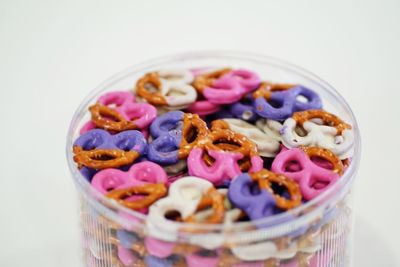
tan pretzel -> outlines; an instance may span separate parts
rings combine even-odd
[[[91,114],[91,119],[94,124],[99,128],[116,132],[119,132],[127,130],[133,130],[138,128],[136,124],[132,121],[127,120],[116,110],[106,106],[97,103],[88,108]]]
[[[333,169],[332,171],[340,175],[342,175],[344,170],[344,167],[342,161],[331,151],[330,150],[318,147],[309,147],[301,146],[300,148],[307,154],[309,158],[316,157],[318,157],[324,159],[328,161],[333,165]]]
[[[300,205],[302,196],[299,185],[294,181],[287,177],[283,175],[274,173],[265,169],[263,169],[255,173],[249,174],[253,180],[258,182],[260,189],[264,189],[268,191],[273,194],[276,201],[276,205],[280,208],[285,210],[294,208]],[[290,199],[288,199],[275,192],[271,185],[274,183],[284,187],[290,195]]]
[[[197,114],[185,113],[183,120],[182,135],[182,139],[180,144],[180,148],[178,154],[178,158],[182,159],[186,158],[192,149],[202,138],[206,137],[209,132],[207,125]]]
[[[208,191],[202,198],[199,203],[197,207],[197,211],[203,210],[210,207],[210,205],[213,212],[206,220],[201,222],[202,223],[211,224],[215,224],[223,222],[224,218],[225,209],[224,206],[224,196],[220,193],[214,188],[213,187],[208,190]],[[192,223],[197,222],[196,219],[196,215],[194,214],[185,219],[185,222],[189,222]]]
[[[94,169],[98,169],[115,168],[123,166],[131,163],[135,161],[139,157],[139,153],[135,151],[127,151],[116,149],[95,149],[87,151],[78,146],[73,147],[73,151],[75,154],[73,158],[80,168],[84,166]]]
[[[346,129],[351,129],[351,126],[340,119],[340,118],[333,114],[327,112],[323,110],[306,110],[308,111],[295,112],[292,117],[300,126],[302,126],[304,122],[317,118],[322,120],[324,124],[335,127],[337,130],[337,134],[340,135]]]
[[[253,98],[256,98],[263,97],[268,100],[269,99],[271,98],[272,92],[280,91],[284,91],[292,88],[296,86],[295,84],[278,84],[266,82],[262,82],[259,87],[253,94]]]
[[[205,88],[209,86],[211,86],[214,81],[230,71],[232,70],[229,68],[225,68],[223,69],[218,70],[208,73],[202,74],[196,77],[192,84],[195,89],[199,92],[202,93]]]
[[[156,201],[167,194],[167,187],[163,184],[144,184],[146,185],[132,187],[124,189],[115,189],[111,191],[106,196],[115,200],[120,204],[124,205],[124,206],[134,210],[139,210],[148,207]],[[147,195],[143,198],[134,200],[124,200],[127,198],[136,195]]]
[[[162,95],[161,90],[161,80],[159,74],[155,72],[152,72],[147,74],[138,80],[136,86],[136,94],[139,96],[143,97],[148,103],[153,104],[159,106],[163,106],[167,105],[167,102],[164,96]],[[153,86],[153,87],[158,90],[154,92],[150,92],[148,88],[149,86]]]
[[[255,156],[259,154],[258,153],[256,144],[241,134],[233,131],[229,129],[229,125],[225,121],[221,120],[214,120],[212,123],[212,130],[205,140],[201,140],[198,144],[204,146],[206,150],[219,150],[232,152],[237,153],[241,153],[244,157],[238,161],[241,171],[248,171],[251,167],[251,156]],[[212,157],[205,152],[202,159],[210,166],[215,161]]]

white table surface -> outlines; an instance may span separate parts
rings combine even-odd
[[[362,131],[363,149],[362,165],[357,179],[354,266],[400,266],[399,240],[400,236],[399,203],[400,176],[399,171],[399,142],[400,89],[399,85],[400,69],[400,1],[389,1],[204,1],[44,1],[2,0],[0,4],[0,68],[1,164],[0,266],[19,266],[62,267],[79,266],[79,242],[76,195],[67,168],[64,152],[66,131],[72,115],[83,97],[99,83],[121,69],[150,58],[183,51],[211,49],[230,49],[257,52],[285,59],[316,73],[334,86],[348,101],[356,113]]]

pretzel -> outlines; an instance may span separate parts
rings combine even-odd
[[[294,181],[283,175],[274,173],[266,169],[262,169],[262,170],[255,173],[249,174],[253,180],[258,182],[260,188],[268,191],[273,194],[274,198],[275,198],[277,207],[285,210],[294,208],[300,205],[302,196],[299,185]],[[284,197],[277,193],[275,193],[271,183],[275,183],[286,188],[290,196],[290,200]]]
[[[126,120],[119,112],[114,109],[98,103],[89,107],[89,110],[91,114],[91,118],[93,123],[98,127],[107,130],[118,132],[137,129],[139,127],[132,121]]]
[[[127,188],[125,189],[116,189],[109,192],[106,196],[115,200],[120,204],[134,210],[140,210],[148,207],[156,201],[167,194],[167,187],[163,184],[145,184],[145,185]],[[148,195],[141,199],[137,199],[132,201],[124,199],[136,195]]]
[[[333,169],[332,171],[340,175],[342,175],[344,170],[343,162],[331,151],[330,150],[318,147],[309,147],[301,146],[300,148],[307,154],[309,158],[316,157],[322,158],[328,161],[333,165]]]
[[[115,168],[123,166],[131,163],[137,159],[140,154],[136,151],[126,151],[118,149],[96,149],[85,151],[79,146],[74,146],[73,151],[75,154],[73,158],[76,163],[77,161],[79,169],[84,166],[94,169],[98,169]]]
[[[144,98],[148,103],[153,104],[159,106],[163,106],[167,105],[167,102],[164,96],[162,95],[161,90],[161,82],[159,74],[155,72],[150,72],[152,73],[148,73],[137,81],[136,88],[136,94]],[[155,87],[158,90],[155,92],[150,92],[148,88],[146,86],[150,85],[149,84]]]
[[[182,137],[181,142],[179,147],[178,156],[181,160],[182,159],[186,158],[194,146],[203,138],[207,135],[209,131],[206,124],[197,114],[185,113],[184,118],[183,116]]]
[[[241,153],[244,157],[238,162],[240,167],[241,171],[247,171],[251,166],[251,161],[250,157],[258,155],[257,148],[255,144],[246,137],[229,129],[229,125],[225,121],[221,120],[214,120],[212,123],[212,132],[208,136],[209,140],[205,142],[205,146],[207,150],[219,150],[232,152],[237,153]],[[215,160],[206,153],[203,156],[204,161],[210,166],[213,162]],[[213,143],[221,140],[226,141],[219,143],[215,144]]]
[[[208,190],[208,191],[201,199],[197,207],[197,210],[202,210],[211,206],[213,212],[206,220],[201,222],[202,223],[211,224],[215,224],[223,222],[224,218],[225,209],[224,206],[224,199],[223,195],[218,192],[214,187],[213,187]],[[185,222],[189,222],[192,223],[197,222],[195,213],[187,218],[186,218]]]
[[[351,125],[348,124],[341,120],[340,118],[333,114],[327,112],[323,110],[318,109],[316,110],[310,110],[298,112],[295,112],[292,117],[296,122],[298,125],[302,126],[304,122],[317,118],[322,120],[324,124],[335,127],[337,130],[337,135],[341,135],[344,130],[347,129],[351,129]]]
[[[263,97],[268,100],[269,99],[271,98],[272,92],[281,91],[285,91],[294,87],[295,86],[297,85],[293,84],[278,84],[266,82],[262,82],[259,87],[253,94],[253,98],[256,98]]]
[[[229,68],[223,68],[225,69],[221,69],[208,73],[202,74],[196,77],[192,85],[198,92],[202,93],[205,88],[212,85],[213,82],[222,76],[232,70]]]

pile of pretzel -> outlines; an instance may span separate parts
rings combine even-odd
[[[243,69],[221,69],[164,70],[148,73],[138,80],[132,91],[116,91],[103,94],[89,109],[91,119],[82,128],[73,146],[74,158],[80,171],[96,190],[129,209],[146,214],[150,235],[166,242],[175,242],[176,236],[165,233],[170,221],[206,224],[222,224],[231,225],[238,221],[254,221],[278,214],[297,207],[321,194],[336,182],[348,167],[353,151],[353,134],[351,126],[335,115],[323,110],[321,97],[314,91],[302,85],[292,84],[277,84],[261,80],[257,73]]]

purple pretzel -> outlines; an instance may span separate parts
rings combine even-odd
[[[182,131],[184,112],[180,111],[171,111],[159,117],[151,124],[150,129],[151,136],[153,137],[153,141],[149,144],[148,151],[148,159],[154,162],[158,163],[162,165],[169,165],[177,163],[179,161],[178,154],[179,146],[181,141],[182,135]]]
[[[230,110],[234,117],[247,121],[252,122],[256,121],[259,117],[256,112],[255,108],[254,108],[252,103],[254,100],[251,94],[248,94],[239,101],[231,105]]]
[[[254,101],[253,105],[257,114],[262,117],[269,119],[276,120],[284,120],[291,116],[294,112],[307,110],[314,109],[322,109],[322,102],[318,94],[310,89],[300,85],[288,90],[271,92],[271,96],[268,100],[263,97],[257,97]],[[301,102],[296,98],[300,96],[306,97],[307,102]]]
[[[265,190],[259,190],[257,182],[255,187],[251,186],[255,183],[247,173],[243,173],[234,179],[231,183],[228,192],[228,197],[231,202],[237,207],[244,211],[251,220],[261,219],[275,214],[279,212],[276,208],[276,202],[272,194]]]
[[[80,147],[85,151],[96,149],[118,149],[126,151],[135,151],[142,155],[146,152],[147,143],[142,133],[136,130],[131,130],[122,132],[115,135],[112,135],[106,131],[101,129],[93,129],[82,135],[75,141],[74,146]]]

